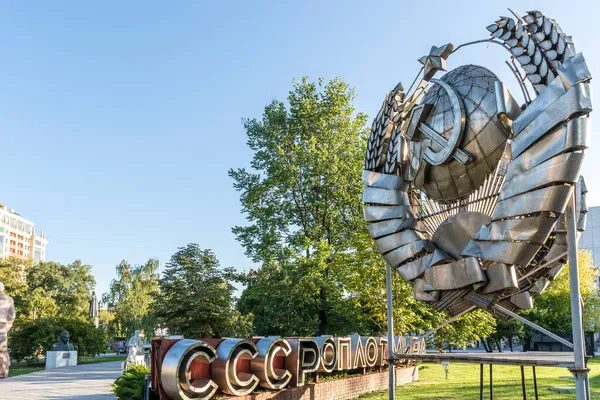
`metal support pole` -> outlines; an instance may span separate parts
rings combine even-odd
[[[582,310],[580,298],[580,289],[578,265],[577,244],[577,224],[575,212],[575,195],[573,192],[565,211],[567,230],[569,273],[570,275],[570,290],[573,340],[574,360],[574,366],[571,371],[574,375],[576,386],[576,400],[584,400],[588,399],[586,387],[589,386],[588,382],[588,370],[586,366],[584,347],[584,336],[582,322]]]
[[[389,400],[394,400],[395,394],[395,385],[394,362],[394,343],[393,320],[393,307],[392,284],[392,269],[390,264],[386,262],[386,292],[387,308],[388,330],[388,357],[389,379],[389,389],[388,387]]]
[[[536,370],[535,366],[532,366],[533,376],[534,387],[535,399],[538,400],[538,392],[537,383]]]
[[[492,371],[493,365],[491,364],[489,365],[490,375],[490,400],[493,400],[493,369]]]
[[[480,364],[480,400],[483,400],[483,396],[484,380],[484,364]]]
[[[526,392],[525,377],[524,367],[522,364],[520,367],[521,376],[522,392],[522,396],[523,400],[526,400],[527,398]]]
[[[516,314],[501,306],[496,304],[494,307],[500,312],[527,325],[540,332],[541,332],[559,342],[572,349],[574,345],[568,341],[562,338],[532,322]]]

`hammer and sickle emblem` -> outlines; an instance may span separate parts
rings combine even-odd
[[[437,143],[443,149],[437,152],[429,146],[425,149],[423,156],[424,160],[431,165],[442,165],[452,158],[463,164],[467,164],[471,158],[466,152],[458,148],[463,136],[466,120],[466,116],[463,103],[452,86],[441,80],[435,78],[430,81],[439,85],[447,94],[453,110],[454,120],[452,131],[449,139],[447,139],[441,134],[437,132],[429,126],[424,124],[433,107],[433,104],[422,104],[413,108],[408,126],[407,135],[409,139],[414,140],[417,132]]]

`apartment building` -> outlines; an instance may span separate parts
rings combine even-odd
[[[45,260],[46,247],[48,242],[45,237],[45,233],[42,230],[39,235],[36,235],[35,224],[24,218],[13,209],[7,208],[4,204],[0,203],[0,258],[16,257],[22,259],[31,259],[35,262],[40,262]]]

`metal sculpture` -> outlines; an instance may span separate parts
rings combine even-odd
[[[217,348],[217,359],[211,365],[211,374],[212,378],[225,393],[236,396],[244,396],[251,393],[259,385],[259,379],[256,375],[246,372],[238,371],[239,364],[245,362],[250,364],[251,360],[258,355],[258,349],[255,343],[247,339],[229,338],[223,341]]]
[[[562,269],[567,260],[567,244],[575,250],[578,233],[567,234],[571,200],[577,231],[584,230],[586,216],[585,183],[580,174],[585,150],[590,143],[591,76],[582,53],[576,53],[571,38],[564,33],[556,22],[536,10],[523,16],[503,17],[487,28],[493,38],[466,43],[456,47],[451,44],[432,48],[430,54],[418,60],[424,66],[407,92],[400,83],[386,96],[381,109],[374,120],[367,148],[363,181],[365,188],[363,195],[364,213],[369,232],[390,269],[395,269],[403,279],[413,285],[415,298],[430,303],[436,311],[446,311],[455,318],[478,307],[507,317],[533,307],[533,300]],[[517,79],[525,103],[518,104],[506,87],[489,69],[474,65],[461,66],[434,80],[436,73],[447,69],[447,59],[459,49],[480,43],[493,43],[505,49],[511,58],[506,63]]]
[[[162,387],[169,398],[186,400],[191,399],[210,399],[216,392],[219,386],[210,378],[210,364],[217,359],[216,351],[212,346],[207,343],[195,340],[183,339],[172,346],[162,362],[160,376]]]

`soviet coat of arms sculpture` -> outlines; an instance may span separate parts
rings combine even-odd
[[[496,304],[515,312],[533,307],[533,295],[541,293],[562,268],[568,258],[564,214],[567,204],[574,194],[579,231],[586,227],[585,185],[580,174],[585,149],[589,146],[589,114],[592,110],[590,76],[583,54],[576,52],[571,38],[564,33],[556,22],[536,10],[523,16],[503,17],[487,28],[492,37],[455,47],[451,44],[435,47],[418,61],[423,65],[418,77],[406,92],[400,83],[385,97],[382,108],[374,120],[366,154],[363,201],[368,230],[385,260],[413,285],[415,298],[430,303],[438,311],[446,310],[452,315],[458,315],[478,307],[492,311]],[[506,49],[507,64],[515,76],[525,103],[519,105],[504,85],[489,68],[475,65],[460,66],[435,79],[436,72],[447,70],[447,59],[462,47],[491,42]]]

